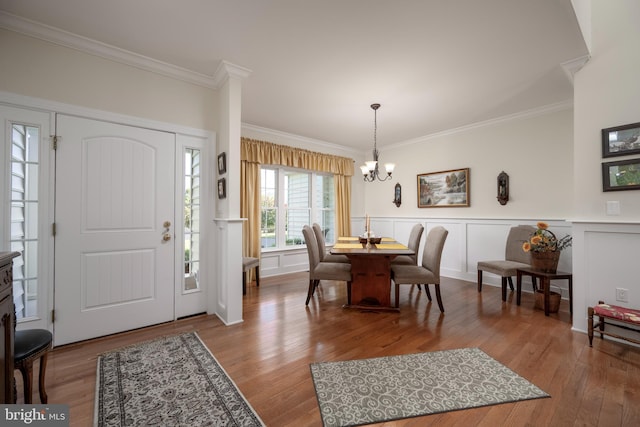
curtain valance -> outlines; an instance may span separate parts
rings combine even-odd
[[[317,171],[326,172],[347,176],[353,176],[354,172],[353,159],[306,150],[242,137],[241,140],[241,160],[262,164],[279,165]]]

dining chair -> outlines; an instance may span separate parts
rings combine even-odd
[[[511,290],[514,290],[512,277],[516,275],[517,269],[530,267],[530,254],[524,251],[522,248],[523,243],[529,240],[536,229],[532,226],[526,225],[519,225],[510,228],[505,247],[505,260],[478,261],[477,266],[477,286],[478,292],[482,292],[483,270],[495,274],[501,277],[502,295],[502,300],[506,302],[506,294],[507,280]]]
[[[312,226],[318,246],[320,262],[330,262],[351,263],[348,257],[344,255],[340,255],[328,254],[326,250],[326,245],[325,236],[319,224],[315,223]]]
[[[391,265],[418,265],[418,256],[421,238],[424,230],[424,226],[419,223],[412,227],[408,241],[407,247],[414,251],[414,255],[400,255],[391,261]]]
[[[424,284],[428,299],[431,301],[428,285],[431,284],[435,285],[436,297],[440,311],[444,313],[444,309],[441,296],[440,287],[440,267],[442,254],[445,242],[448,234],[448,230],[441,226],[436,226],[430,230],[427,236],[423,253],[421,265],[392,265],[392,280],[395,284],[395,302],[396,308],[399,307],[399,285],[404,284]]]
[[[351,304],[351,265],[346,263],[336,262],[320,262],[319,247],[313,230],[310,226],[305,225],[302,230],[308,254],[309,262],[309,287],[305,305],[308,305],[310,300],[321,280],[328,280],[345,281],[347,284],[347,296],[348,304]]]

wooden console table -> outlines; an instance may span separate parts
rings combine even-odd
[[[399,309],[391,305],[391,262],[397,255],[413,255],[414,251],[390,238],[383,238],[379,244],[372,244],[367,249],[366,244],[360,243],[357,237],[340,238],[329,253],[345,255],[350,259],[352,271],[351,305],[345,305],[345,308],[357,308],[371,310],[385,310],[398,311]]]
[[[548,273],[532,268],[516,269],[517,281],[517,305],[520,305],[521,299],[522,277],[524,275],[532,277],[535,292],[535,280],[540,278],[541,288],[544,292],[544,307],[545,315],[549,317],[549,308],[550,282],[553,280],[557,280],[564,279],[568,280],[568,289],[569,295],[570,313],[573,314],[572,297],[573,292],[572,287],[572,274],[558,271],[554,273]]]

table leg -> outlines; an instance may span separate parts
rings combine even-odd
[[[541,279],[541,283],[543,287],[544,291],[544,308],[545,316],[549,316],[550,298],[550,281],[548,278],[544,277],[542,278]]]
[[[517,271],[517,276],[516,274],[517,280],[516,286],[517,298],[517,305],[519,306],[521,303],[521,298],[522,278],[522,273],[521,271]]]
[[[571,316],[573,313],[573,304],[572,299],[573,301],[573,294],[572,277],[571,275],[568,279],[568,289],[569,295],[570,311]]]

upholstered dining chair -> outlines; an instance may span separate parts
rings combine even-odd
[[[440,311],[444,313],[444,309],[441,296],[440,285],[440,267],[442,254],[445,242],[448,234],[448,230],[441,226],[436,226],[428,232],[423,253],[421,265],[392,265],[392,280],[395,284],[395,305],[399,308],[399,285],[404,284],[424,284],[429,301],[431,301],[431,297],[427,285],[432,284],[435,286],[436,296]]]
[[[309,287],[305,305],[308,305],[310,300],[321,280],[328,280],[345,281],[347,284],[347,295],[348,304],[351,304],[351,265],[347,263],[335,262],[320,262],[319,247],[313,230],[310,226],[305,225],[302,230],[306,245],[309,259]]]
[[[348,257],[344,255],[340,255],[328,254],[326,250],[326,243],[324,234],[319,224],[315,223],[312,226],[318,246],[320,262],[333,262],[350,263]]]
[[[502,296],[502,300],[506,302],[506,294],[507,280],[511,290],[514,290],[512,277],[516,275],[516,269],[530,267],[530,254],[523,251],[522,246],[525,241],[529,240],[532,235],[535,231],[534,227],[527,225],[519,225],[511,228],[508,234],[505,249],[505,260],[478,261],[477,266],[477,286],[478,292],[482,292],[483,271],[485,271],[501,276]]]
[[[418,265],[418,255],[420,244],[421,238],[424,230],[424,226],[419,223],[412,227],[408,241],[407,247],[415,252],[414,255],[402,255],[398,256],[391,261],[391,265]]]

